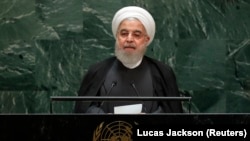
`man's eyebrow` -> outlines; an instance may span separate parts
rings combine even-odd
[[[140,30],[136,30],[132,32],[138,33],[142,33],[142,31]]]
[[[140,30],[135,30],[131,32],[135,33],[142,33],[142,31]],[[130,32],[126,29],[121,29],[120,32]]]
[[[125,29],[121,29],[120,32],[127,32],[129,31]]]

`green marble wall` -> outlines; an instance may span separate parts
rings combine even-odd
[[[155,38],[148,50],[147,55],[165,62],[172,66],[176,74],[180,90],[192,96],[192,113],[237,113],[250,112],[250,6],[250,0],[159,0],[69,0],[0,0],[0,113],[49,113],[50,96],[76,96],[81,80],[89,65],[105,58],[113,55],[114,41],[110,27],[112,18],[115,12],[123,6],[132,5],[142,6],[150,11],[155,18],[157,29]],[[74,102],[53,102],[54,111],[60,113],[72,113]]]

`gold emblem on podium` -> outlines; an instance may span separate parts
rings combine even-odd
[[[93,134],[93,141],[132,141],[132,125],[126,122],[122,121],[115,121],[105,125],[103,121],[96,129]]]

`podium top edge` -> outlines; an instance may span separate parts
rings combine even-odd
[[[152,97],[146,97],[142,96],[138,97],[130,97],[124,96],[120,97],[112,96],[52,96],[49,98],[53,101],[91,101],[89,100],[94,101],[106,100],[110,101],[127,100],[135,100],[133,101],[140,100],[144,101],[157,100],[162,100],[160,101],[167,100],[177,100],[186,101],[191,100],[192,97],[160,97],[156,96]]]

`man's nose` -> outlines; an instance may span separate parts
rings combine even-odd
[[[128,41],[130,42],[134,40],[133,34],[128,34],[127,38],[127,42]]]

